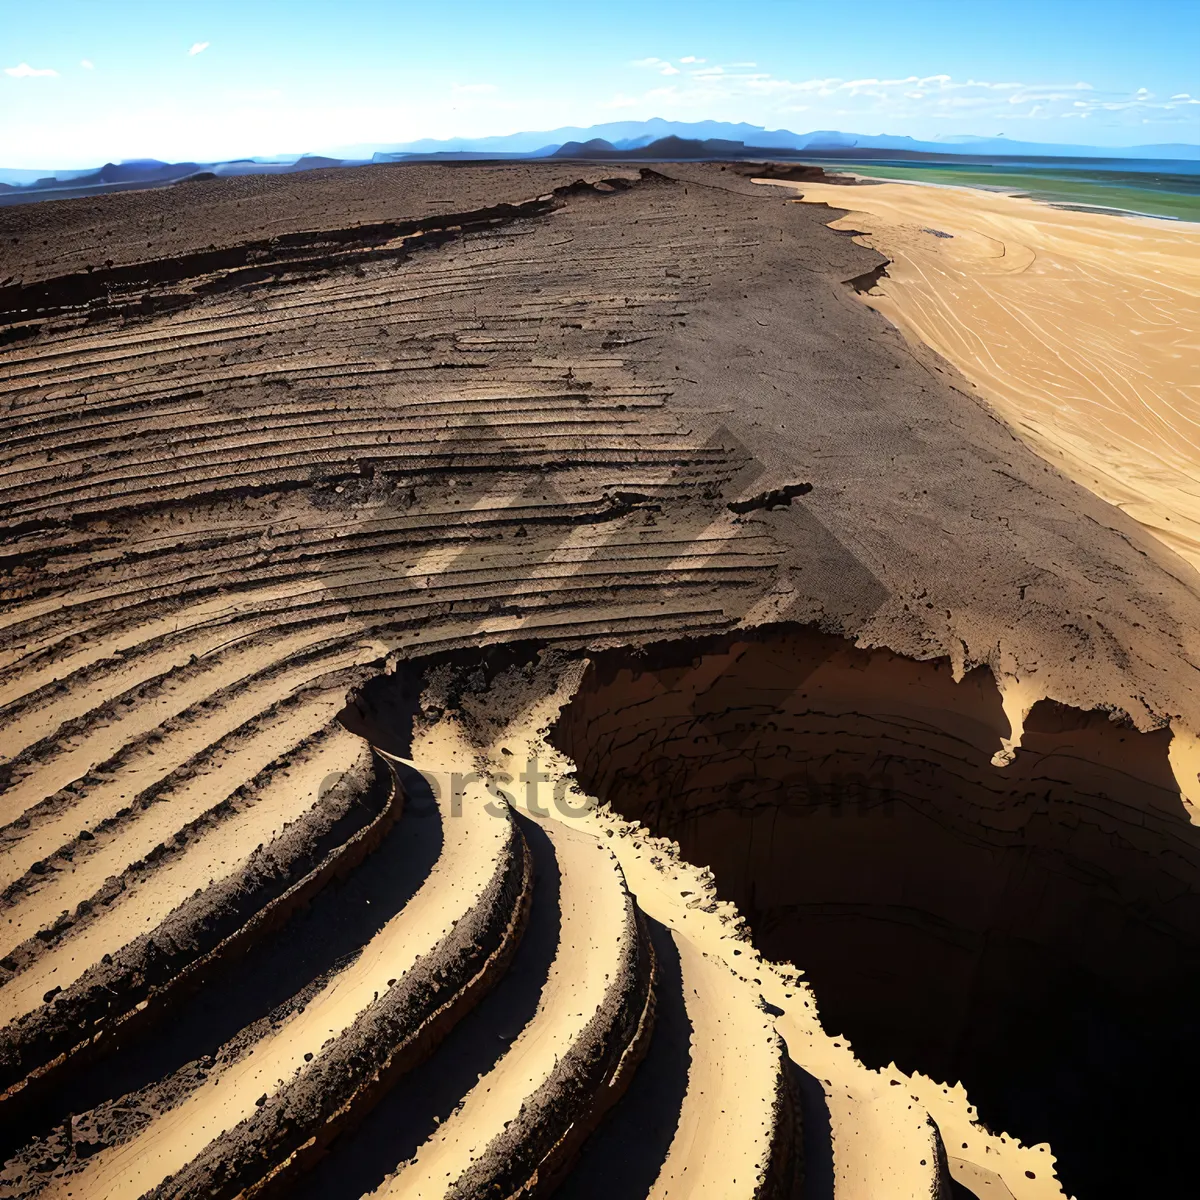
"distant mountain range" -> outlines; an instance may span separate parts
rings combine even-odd
[[[874,136],[826,130],[798,134],[787,130],[769,131],[753,124],[712,121],[678,122],[655,118],[645,121],[627,121],[484,138],[428,139],[388,146],[344,146],[330,151],[348,158],[368,158],[375,154],[438,155],[457,153],[512,154],[527,157],[549,156],[565,144],[603,140],[617,150],[639,150],[662,138],[675,137],[690,140],[719,140],[749,147],[810,152],[884,150],[960,155],[1113,158],[1176,158],[1200,160],[1200,145],[1164,144],[1117,148],[1024,142],[998,137],[957,136],[934,141],[922,141],[905,136],[883,135]]]
[[[1014,159],[1121,161],[1136,171],[1136,160],[1200,163],[1200,146],[1178,143],[1115,148],[1022,142],[1000,137],[957,137],[931,141],[888,135],[871,136],[824,130],[801,134],[740,123],[710,121],[677,122],[656,118],[491,137],[339,146],[324,154],[277,155],[210,163],[165,163],[154,160],[128,161],[92,169],[50,170],[0,169],[0,205],[168,185],[186,180],[253,174],[280,174],[326,167],[421,161],[464,161],[498,159],[574,158],[596,160],[761,159],[828,161],[946,161],[967,163]]]

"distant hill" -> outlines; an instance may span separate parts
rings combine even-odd
[[[576,141],[570,141],[563,144],[553,152],[552,157],[560,158],[591,157],[599,155],[607,155],[620,153],[612,143],[602,138],[594,138],[583,143]]]
[[[622,149],[602,139],[592,139],[585,143],[569,142],[556,149],[552,157],[603,160],[635,161],[640,160],[664,161],[759,158],[777,156],[781,151],[778,147],[748,146],[744,143],[723,139],[690,139],[671,135],[635,148]],[[796,152],[783,150],[788,156]]]
[[[901,135],[865,135],[825,129],[802,133],[720,121],[679,122],[656,118],[645,121],[616,121],[587,128],[571,127],[483,138],[425,139],[401,144],[361,144],[338,147],[321,154],[276,155],[208,163],[166,163],[155,160],[127,161],[84,170],[0,169],[0,205],[161,186],[186,180],[254,174],[283,174],[327,167],[420,161],[451,162],[503,159],[577,158],[590,160],[763,159],[826,161],[946,161],[967,164],[1013,159],[1124,161],[1134,170],[1138,161],[1171,160],[1177,164],[1200,163],[1200,145],[1162,144],[1115,148],[1021,142],[1004,138],[957,136],[928,142]],[[1190,174],[1190,166],[1170,168]]]
[[[350,158],[365,158],[378,151],[394,155],[437,155],[468,152],[544,156],[569,143],[584,145],[593,140],[607,141],[617,150],[637,150],[668,136],[693,141],[719,140],[774,149],[831,151],[895,150],[921,153],[1106,158],[1171,158],[1200,160],[1200,146],[1181,144],[1104,148],[1094,146],[1024,142],[1005,138],[953,135],[942,139],[924,141],[901,135],[869,135],[822,129],[799,134],[788,130],[771,130],[751,124],[714,121],[684,122],[655,118],[644,121],[619,121],[588,127],[561,127],[550,131],[524,132],[504,136],[442,140],[427,139],[385,146],[346,146],[329,151]]]

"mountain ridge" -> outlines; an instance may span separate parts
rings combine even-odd
[[[902,159],[911,160],[947,159],[964,163],[1002,158],[1083,159],[1094,161],[1200,163],[1200,146],[1182,143],[1103,148],[1078,145],[1029,143],[1002,138],[960,136],[928,142],[902,135],[866,135],[821,129],[801,134],[748,124],[716,121],[680,122],[654,118],[477,138],[427,139],[391,144],[361,143],[314,151],[204,162],[167,163],[152,159],[131,160],[80,169],[0,168],[0,204],[101,194],[105,192],[183,183],[189,179],[256,174],[282,174],[317,168],[422,161],[460,161],[562,158],[638,159],[771,157],[840,160]]]

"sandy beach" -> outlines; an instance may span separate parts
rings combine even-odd
[[[1124,510],[1199,570],[1200,564],[1200,226],[1181,222],[1059,209],[1020,196],[942,185],[874,183],[859,187],[791,183],[804,201],[852,211],[832,222],[833,229],[862,231],[856,239],[890,258],[886,273],[862,298],[904,330],[948,359],[1037,451],[1077,481]]]

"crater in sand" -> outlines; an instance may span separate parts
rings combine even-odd
[[[678,841],[687,860],[713,867],[721,894],[741,906],[765,955],[803,967],[814,986],[826,1029],[847,1034],[861,1058],[965,1083],[986,1124],[1030,1142],[1051,1142],[1066,1189],[1083,1197],[1126,1196],[1180,1185],[1191,1123],[1185,1104],[1200,1062],[1193,998],[1200,973],[1199,831],[1187,821],[1168,762],[1169,732],[1141,733],[1107,715],[1040,701],[1027,718],[1022,746],[1006,768],[990,761],[1009,729],[991,673],[978,669],[956,684],[945,660],[923,663],[794,628],[748,638],[665,644],[647,652],[615,651],[596,658],[553,733],[555,742],[575,759],[582,785],[630,818]]]

